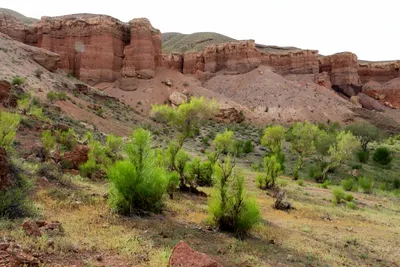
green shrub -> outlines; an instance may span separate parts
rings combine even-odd
[[[42,74],[43,74],[43,70],[39,68],[36,68],[34,72],[35,78],[36,76],[39,80],[40,79]]]
[[[359,177],[358,180],[358,185],[362,188],[363,192],[369,194],[373,192],[374,183],[373,179],[366,177]]]
[[[356,204],[353,202],[347,202],[346,207],[347,205],[347,208],[355,210],[353,209],[356,209]]]
[[[252,170],[257,172],[260,171],[260,164],[256,163],[252,163],[251,166]]]
[[[357,169],[358,170],[362,169],[362,165],[360,164],[353,164],[351,167],[352,170],[356,170]]]
[[[112,158],[114,160],[118,159],[119,155],[123,149],[123,144],[124,146],[123,139],[120,137],[116,136],[112,134],[111,134],[109,135],[108,135],[106,140],[107,148],[107,152],[111,159]]]
[[[9,172],[13,181],[13,185],[6,190],[0,190],[0,217],[11,219],[28,216],[33,212],[32,207],[28,198],[28,192],[31,187],[31,183],[22,175],[20,170],[11,163],[9,167]]]
[[[248,198],[245,193],[244,184],[244,177],[239,171],[235,170],[229,156],[228,156],[223,163],[218,162],[215,167],[215,183],[211,197],[209,200],[209,212],[211,221],[217,225],[221,230],[234,232],[239,235],[245,234],[249,230],[260,220],[260,212],[255,200]]]
[[[8,151],[12,150],[14,141],[19,124],[21,120],[20,116],[18,114],[14,114],[0,111],[0,146],[4,148]]]
[[[163,195],[167,190],[169,181],[164,171],[155,165],[155,154],[151,147],[151,133],[143,129],[137,129],[134,133],[131,143],[128,144],[126,148],[128,159],[116,162],[109,170],[107,174],[110,181],[110,197],[109,202],[112,210],[124,215],[141,214],[148,211],[157,212],[161,211],[163,204]]]
[[[61,92],[51,91],[52,92],[48,92],[46,97],[47,97],[48,100],[53,103],[54,102],[60,100],[62,101],[67,100],[68,97],[66,93],[65,92]]]
[[[335,187],[332,191],[332,192],[334,196],[334,203],[338,203],[339,204],[343,198],[344,200],[345,198],[345,193],[342,188],[338,187]]]
[[[49,163],[45,163],[40,166],[36,173],[38,177],[44,177],[50,180],[59,180],[62,175],[61,171],[60,170],[57,165]]]
[[[46,152],[46,158],[49,157],[50,153],[55,147],[56,143],[56,139],[52,134],[50,130],[46,130],[42,132],[41,139],[42,145]]]
[[[28,114],[43,122],[46,122],[50,120],[44,115],[43,110],[42,108],[35,105],[32,105],[29,109]]]
[[[377,148],[373,156],[373,160],[377,163],[382,165],[386,165],[390,164],[393,158],[389,149],[385,147],[380,147],[378,148]]]
[[[61,145],[61,149],[64,151],[70,151],[74,149],[77,143],[77,138],[76,138],[74,130],[71,128],[67,130],[69,131],[57,131],[56,134],[57,140]]]
[[[25,79],[19,76],[14,76],[12,80],[12,85],[23,85],[26,81]]]
[[[350,194],[346,194],[344,198],[347,202],[350,202],[354,200],[354,196],[353,195],[349,193]]]
[[[264,173],[257,176],[256,181],[258,187],[262,189],[274,188],[276,180],[281,170],[281,165],[279,164],[275,155],[273,155],[268,157],[268,156],[264,157]]]
[[[327,189],[328,189],[328,187],[332,184],[331,180],[325,180],[321,185],[322,188]]]
[[[297,179],[297,184],[300,186],[304,186],[304,179],[299,179],[298,181]]]
[[[393,185],[394,189],[400,189],[400,179],[396,179],[393,181]]]
[[[361,150],[356,152],[357,158],[360,163],[367,163],[369,158],[370,154],[369,150],[366,151],[362,150]]]
[[[344,179],[342,180],[341,184],[343,189],[347,191],[351,191],[355,185],[356,183],[356,182],[352,177],[348,177],[350,178]]]
[[[91,178],[96,171],[98,170],[98,166],[94,158],[92,157],[93,158],[89,158],[87,162],[83,164],[79,167],[80,173],[81,176]]]

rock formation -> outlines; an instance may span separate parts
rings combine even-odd
[[[8,81],[2,80],[0,82],[0,104],[3,104],[8,101],[10,94],[11,88],[12,88],[11,84]]]
[[[332,87],[337,91],[345,94],[350,97],[355,95],[361,91],[362,85],[358,73],[358,62],[357,57],[355,54],[348,52],[342,52],[344,53],[339,53],[329,56],[320,58],[319,61],[320,69],[320,73],[325,71],[330,75],[331,79]]]
[[[77,78],[89,83],[95,83],[103,81],[115,81],[119,76],[122,67],[125,45],[129,38],[128,29],[126,25],[118,20],[109,16],[97,15],[82,15],[74,15],[58,17],[43,17],[35,26],[37,30],[38,38],[38,46],[57,53],[61,55],[61,68],[71,73]]]
[[[392,79],[400,77],[400,61],[395,61],[393,62],[388,62],[378,63],[372,62],[360,63],[358,73],[363,84],[373,81],[381,83],[387,82]]]
[[[359,93],[357,96],[359,102],[363,108],[371,110],[380,111],[384,111],[386,108],[377,100],[363,93]]]
[[[171,69],[176,70],[182,73],[183,73],[183,55],[182,55],[178,53],[169,53],[171,54],[166,54],[162,55],[162,66]]]
[[[268,52],[261,52],[261,64],[273,67],[278,73],[283,74],[315,74],[319,73],[318,50],[300,50],[298,51],[292,51],[284,53]]]
[[[65,153],[61,159],[61,161],[64,165],[66,169],[79,169],[79,166],[84,163],[87,162],[88,158],[89,146],[79,145],[75,147],[73,151],[67,152]]]
[[[129,22],[130,28],[130,44],[126,46],[124,54],[125,56],[123,64],[122,75],[128,77],[134,77],[144,75],[140,73],[146,73],[149,77],[154,76],[154,72],[157,67],[161,66],[162,61],[161,42],[161,33],[158,29],[153,28],[148,19],[142,18],[138,19],[134,19]]]
[[[224,43],[223,44],[207,46],[204,51],[204,60],[205,66],[204,71],[214,73],[224,69],[231,71],[240,73],[244,73],[258,67],[261,63],[261,57],[260,53],[257,48],[256,50],[255,43],[252,39],[247,41],[243,41]]]
[[[194,74],[198,71],[204,71],[205,67],[204,58],[204,52],[202,51],[200,52],[188,52],[183,55],[183,74]]]
[[[17,19],[13,16],[6,14],[2,13],[1,15],[0,13],[0,32],[5,34],[18,41],[32,45],[36,44],[37,42],[37,36],[35,28],[31,26],[26,25]]]

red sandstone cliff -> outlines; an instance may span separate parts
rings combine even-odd
[[[297,51],[283,53],[269,52],[261,52],[262,61],[262,65],[272,66],[278,73],[283,74],[315,74],[319,73],[318,50],[301,50]]]

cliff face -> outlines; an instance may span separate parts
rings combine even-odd
[[[153,28],[148,19],[143,18],[139,19],[134,19],[129,22],[130,28],[130,44],[125,47],[125,58],[123,64],[122,75],[128,77],[134,77],[138,75],[137,71],[143,70],[149,73],[154,72],[157,67],[161,66],[162,61],[161,42],[161,33],[158,29]]]
[[[195,74],[198,70],[200,71],[204,71],[205,67],[204,58],[204,52],[200,51],[202,52],[188,52],[183,55],[183,74]]]
[[[4,33],[16,40],[32,45],[40,47],[59,54],[61,58],[60,68],[71,73],[76,77],[86,82],[93,84],[100,82],[113,82],[121,76],[135,77],[140,70],[153,71],[162,64],[161,43],[161,32],[153,27],[147,19],[134,19],[127,24],[109,16],[84,14],[56,17],[44,17],[32,26],[26,26],[11,16],[1,15],[0,20],[0,32]]]
[[[261,52],[262,65],[272,66],[278,73],[283,74],[316,74],[319,72],[318,51],[316,50],[302,50],[300,51],[291,52],[285,53]]]
[[[69,72],[79,79],[91,83],[95,83],[103,81],[113,81],[118,77],[123,64],[124,48],[128,38],[128,30],[125,25],[116,19],[108,16],[97,15],[93,16],[87,15],[70,15],[72,16],[54,17],[43,17],[35,26],[37,30],[38,40],[38,46],[54,52],[60,54],[61,58],[61,63],[60,68]]]
[[[396,62],[378,63],[372,63],[374,62],[366,63],[360,63],[358,72],[361,80],[363,84],[373,81],[383,83],[387,82],[392,79],[400,77],[400,61],[394,61]]]
[[[183,64],[184,60],[182,55],[177,53],[172,53],[170,54],[166,54],[162,55],[162,61],[161,66],[164,67],[178,71],[182,73],[183,73]]]
[[[331,83],[333,88],[337,91],[341,92],[350,97],[356,95],[361,91],[362,86],[361,81],[358,74],[358,60],[356,55],[352,53],[348,52],[342,52],[344,53],[339,53],[325,57],[319,59],[319,68],[320,72],[326,72],[329,74]]]

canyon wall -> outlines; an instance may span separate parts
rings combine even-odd
[[[318,51],[316,50],[301,50],[297,51],[292,51],[284,53],[268,52],[261,52],[261,64],[270,66],[274,68],[278,73],[283,74],[316,74],[319,72]]]
[[[387,82],[392,79],[400,77],[400,61],[395,61],[393,62],[384,62],[380,63],[376,62],[369,62],[359,63],[359,69],[358,73],[363,84],[373,81],[381,83]]]

